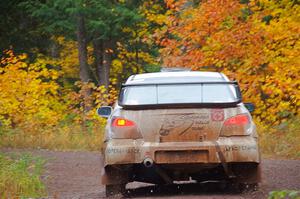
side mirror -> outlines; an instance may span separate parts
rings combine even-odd
[[[255,109],[255,107],[253,103],[244,103],[245,107],[247,108],[250,113],[254,111]]]
[[[107,118],[111,115],[112,111],[112,107],[108,106],[103,106],[97,109],[97,114],[102,117]]]

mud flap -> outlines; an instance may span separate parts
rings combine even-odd
[[[128,169],[123,169],[116,166],[107,166],[102,169],[101,179],[101,183],[104,185],[124,184],[128,183],[130,181],[129,177],[129,173],[130,173]]]
[[[217,151],[219,158],[221,162],[223,168],[225,172],[229,179],[235,178],[236,177],[226,161],[224,154],[223,154],[219,145],[216,141],[215,143],[216,151]]]
[[[222,166],[225,172],[229,179],[231,179],[236,182],[249,183],[257,183],[261,182],[261,167],[259,163],[227,163],[224,154],[223,154],[219,145],[216,141],[215,144],[216,146],[216,150],[220,159]]]
[[[261,182],[261,165],[257,163],[246,163],[248,164],[242,163],[240,164],[238,163],[234,164],[231,165],[233,171],[236,175],[236,177],[235,181],[237,182],[250,184],[259,183]]]

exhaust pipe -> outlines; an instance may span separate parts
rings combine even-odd
[[[143,162],[144,166],[148,168],[152,167],[153,165],[153,160],[150,158],[146,158]]]
[[[155,166],[154,168],[156,173],[168,184],[172,184],[173,182],[173,180],[169,177],[167,173],[158,166],[160,165],[154,165],[154,161],[150,158],[145,158],[147,159],[144,159],[143,163],[146,168],[150,168],[154,166]]]

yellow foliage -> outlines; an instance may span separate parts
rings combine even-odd
[[[120,80],[125,79],[132,74],[141,73],[145,72],[144,71],[143,67],[145,67],[145,64],[150,65],[157,65],[157,61],[150,53],[141,51],[140,50],[136,51],[130,51],[125,48],[126,47],[119,43],[118,48],[118,54],[117,58],[113,60],[111,70],[111,81],[110,81],[112,85],[116,85],[117,84],[117,80]]]
[[[258,120],[265,123],[266,122],[272,125],[281,123],[291,116],[299,114],[300,110],[300,58],[300,14],[300,7],[299,5],[287,0],[279,1],[271,1],[261,0],[259,4],[254,4],[259,6],[260,11],[256,15],[257,20],[255,24],[260,31],[264,31],[265,39],[263,45],[264,60],[265,64],[263,67],[257,68],[257,73],[255,79],[252,79],[256,92],[253,90],[246,91],[247,98],[257,104],[258,109],[255,113]],[[261,23],[260,20],[262,16],[271,16],[272,19],[268,22]]]
[[[64,115],[65,108],[64,104],[60,101],[59,86],[55,80],[60,76],[59,72],[53,69],[49,69],[43,59],[39,58],[32,64],[28,64],[26,61],[26,54],[17,56],[10,50],[4,52],[3,58],[1,60],[0,83],[0,119],[2,126],[22,127],[26,129],[38,128],[41,126],[47,126],[56,125],[60,119],[62,115]]]
[[[76,41],[70,40],[68,40],[61,36],[57,37],[53,37],[53,42],[55,42],[59,47],[59,54],[57,58],[46,57],[44,58],[47,63],[52,65],[55,66],[59,66],[64,75],[64,78],[78,78],[79,71],[78,50],[77,44]],[[88,54],[88,64],[92,66],[93,60],[93,55],[92,57],[93,50],[91,46],[87,46]]]
[[[96,109],[104,105],[113,105],[117,98],[118,92],[116,88],[111,85],[106,90],[105,86],[101,86],[97,87],[94,83],[89,83],[75,82],[76,86],[79,88],[79,92],[73,91],[69,92],[66,96],[66,100],[68,108],[68,113],[73,115],[73,122],[80,124],[88,123],[88,124],[92,125],[93,123],[102,124],[102,127],[105,123],[105,119],[99,117],[96,113]],[[84,93],[88,92],[91,94],[87,97]],[[86,111],[84,108],[88,107]],[[81,106],[85,103],[85,106]]]
[[[43,148],[54,149],[76,149],[99,150],[103,133],[102,129],[106,121],[100,118],[96,113],[96,108],[102,105],[113,104],[117,96],[117,90],[110,85],[108,91],[103,87],[97,87],[92,83],[85,83],[77,82],[78,91],[73,91],[69,89],[64,89],[56,82],[62,77],[62,72],[54,69],[48,64],[53,62],[46,57],[39,56],[33,63],[26,63],[27,56],[24,54],[17,56],[10,50],[2,54],[0,73],[0,146],[9,147]],[[89,98],[85,98],[86,91],[90,92]],[[84,110],[87,105],[89,110]]]

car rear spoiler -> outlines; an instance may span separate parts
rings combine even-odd
[[[169,82],[153,83],[147,83],[149,82],[143,83],[128,83],[122,84],[122,87],[135,86],[136,86],[155,85],[153,86],[161,85],[176,85],[193,84],[226,84],[231,84],[239,86],[237,81],[208,81],[204,82],[202,81],[196,82],[198,81],[193,81],[191,82]]]
[[[242,102],[242,97],[240,89],[237,81],[216,81],[198,82],[192,81],[194,82],[172,82],[150,83],[132,83],[122,84],[118,102],[119,105],[125,109],[135,110],[142,109],[155,109],[176,108],[193,108],[197,107],[208,108],[221,108],[236,107],[237,105],[238,104]],[[163,104],[159,104],[127,105],[122,103],[123,95],[122,97],[123,92],[122,91],[125,87],[138,86],[148,86],[169,85],[183,85],[185,84],[212,84],[231,85],[235,85],[236,92],[237,96],[237,100],[233,102],[227,102],[205,103],[181,103]]]

